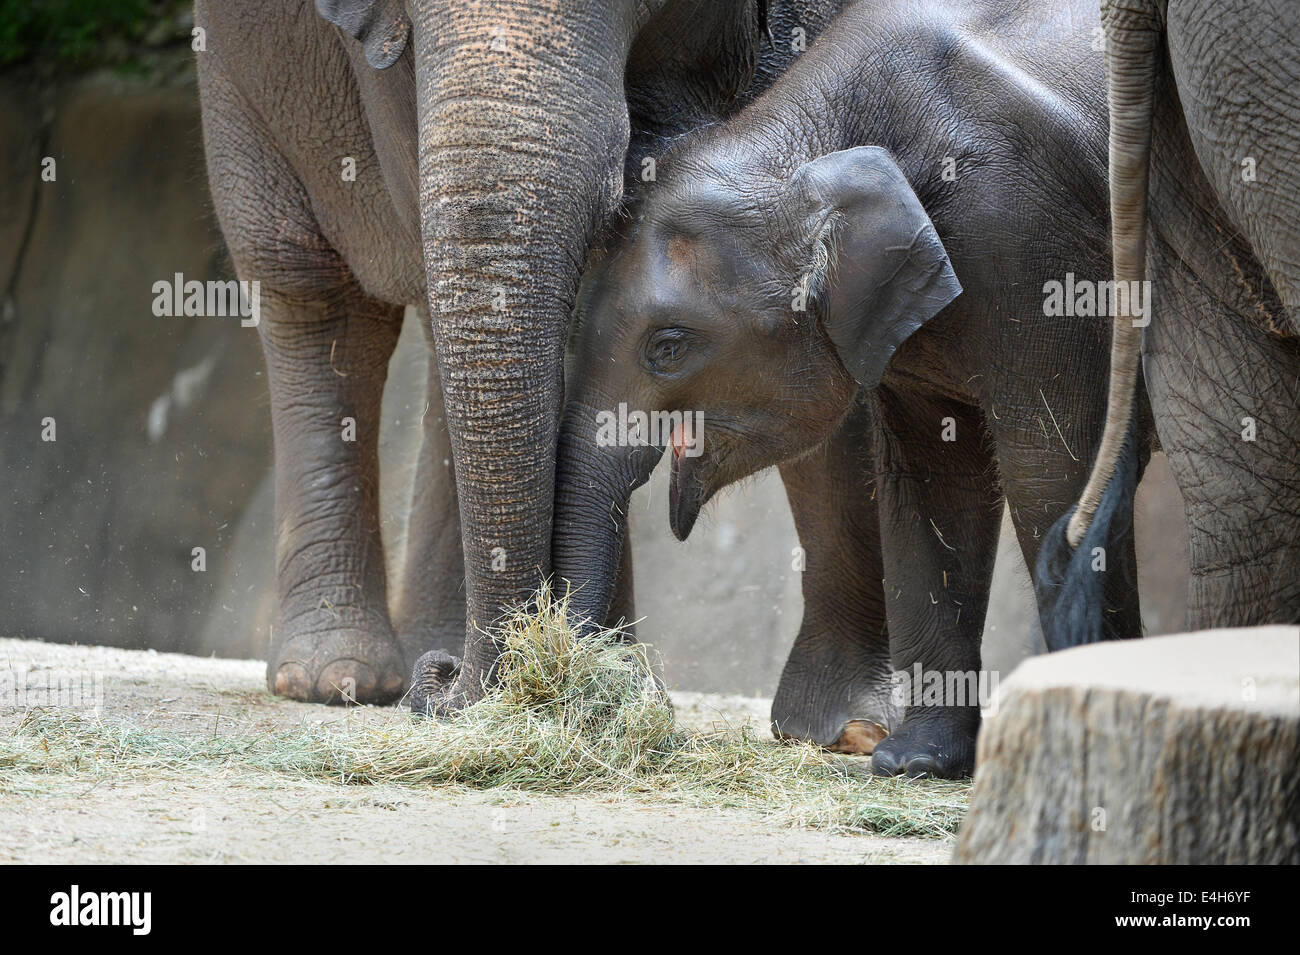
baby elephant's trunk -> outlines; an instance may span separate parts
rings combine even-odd
[[[557,462],[552,561],[558,591],[570,590],[570,619],[585,628],[604,625],[614,594],[626,535],[628,504],[632,490],[645,483],[662,453],[662,449],[631,440],[619,429],[613,412],[599,410],[581,400],[567,403],[560,431]]]

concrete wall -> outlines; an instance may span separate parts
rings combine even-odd
[[[261,655],[274,614],[268,401],[256,333],[229,319],[167,319],[153,316],[151,283],[179,272],[198,279],[227,277],[228,267],[210,210],[192,71],[183,67],[164,85],[98,76],[38,90],[13,77],[0,81],[0,257],[0,467],[6,479],[0,509],[0,627],[4,635],[241,656]],[[800,580],[790,563],[796,539],[779,478],[773,470],[719,497],[685,545],[672,539],[666,519],[667,473],[659,473],[633,499],[632,528],[642,637],[659,648],[670,684],[682,688],[771,695],[801,616]],[[390,567],[400,558],[427,358],[417,329],[409,322],[393,360],[384,411],[381,496]],[[1148,628],[1155,633],[1181,629],[1186,547],[1177,493],[1158,459],[1138,496]],[[986,666],[1004,671],[1039,646],[1027,576],[1015,545],[1004,535],[986,630]],[[59,162],[57,182],[40,182],[40,158],[49,154]],[[191,548],[206,548],[207,572],[191,571]],[[57,421],[57,442],[41,442],[41,420]]]
[[[4,221],[0,245],[0,286],[4,295],[0,337],[0,444],[5,484],[0,509],[0,619],[5,633],[54,640],[185,650],[206,616],[233,540],[231,531],[269,466],[269,422],[257,334],[234,319],[155,318],[152,284],[177,272],[200,280],[227,276],[225,251],[209,209],[194,83],[184,73],[179,83],[158,85],[98,76],[37,88],[12,77],[0,86],[0,132]],[[207,572],[191,571],[192,548],[206,548]],[[55,159],[56,181],[41,181],[41,158]],[[54,419],[56,441],[42,440],[42,420]]]

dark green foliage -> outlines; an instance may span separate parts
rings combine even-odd
[[[78,69],[125,63],[131,59],[133,49],[158,34],[159,28],[173,21],[191,5],[180,0],[0,0],[0,68],[34,60],[65,68]]]

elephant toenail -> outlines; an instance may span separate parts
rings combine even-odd
[[[317,682],[320,696],[332,702],[338,701],[351,703],[368,702],[375,696],[374,691],[379,682],[374,671],[369,665],[353,660],[338,660],[329,664],[322,670]]]
[[[295,663],[284,663],[277,670],[274,677],[274,694],[293,699],[304,700],[309,698],[312,684],[309,675],[304,667]]]
[[[898,757],[888,750],[877,748],[874,752],[872,758],[872,770],[876,775],[887,776],[897,776],[903,771],[903,766]]]
[[[904,772],[909,777],[934,776],[942,776],[941,767],[937,759],[931,755],[927,754],[913,757],[907,761]]]

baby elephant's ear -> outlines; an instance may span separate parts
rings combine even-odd
[[[809,278],[814,287],[824,281],[824,325],[846,369],[862,386],[876,388],[892,355],[902,342],[962,292],[943,246],[923,206],[889,153],[881,147],[858,147],[829,154],[800,166],[792,180],[796,200],[808,203],[809,231],[828,254],[819,254],[813,268],[825,266],[826,274]]]
[[[406,15],[402,0],[315,0],[318,14],[362,42],[368,63],[376,69],[385,69],[395,63],[402,53],[409,38],[411,25]]]

